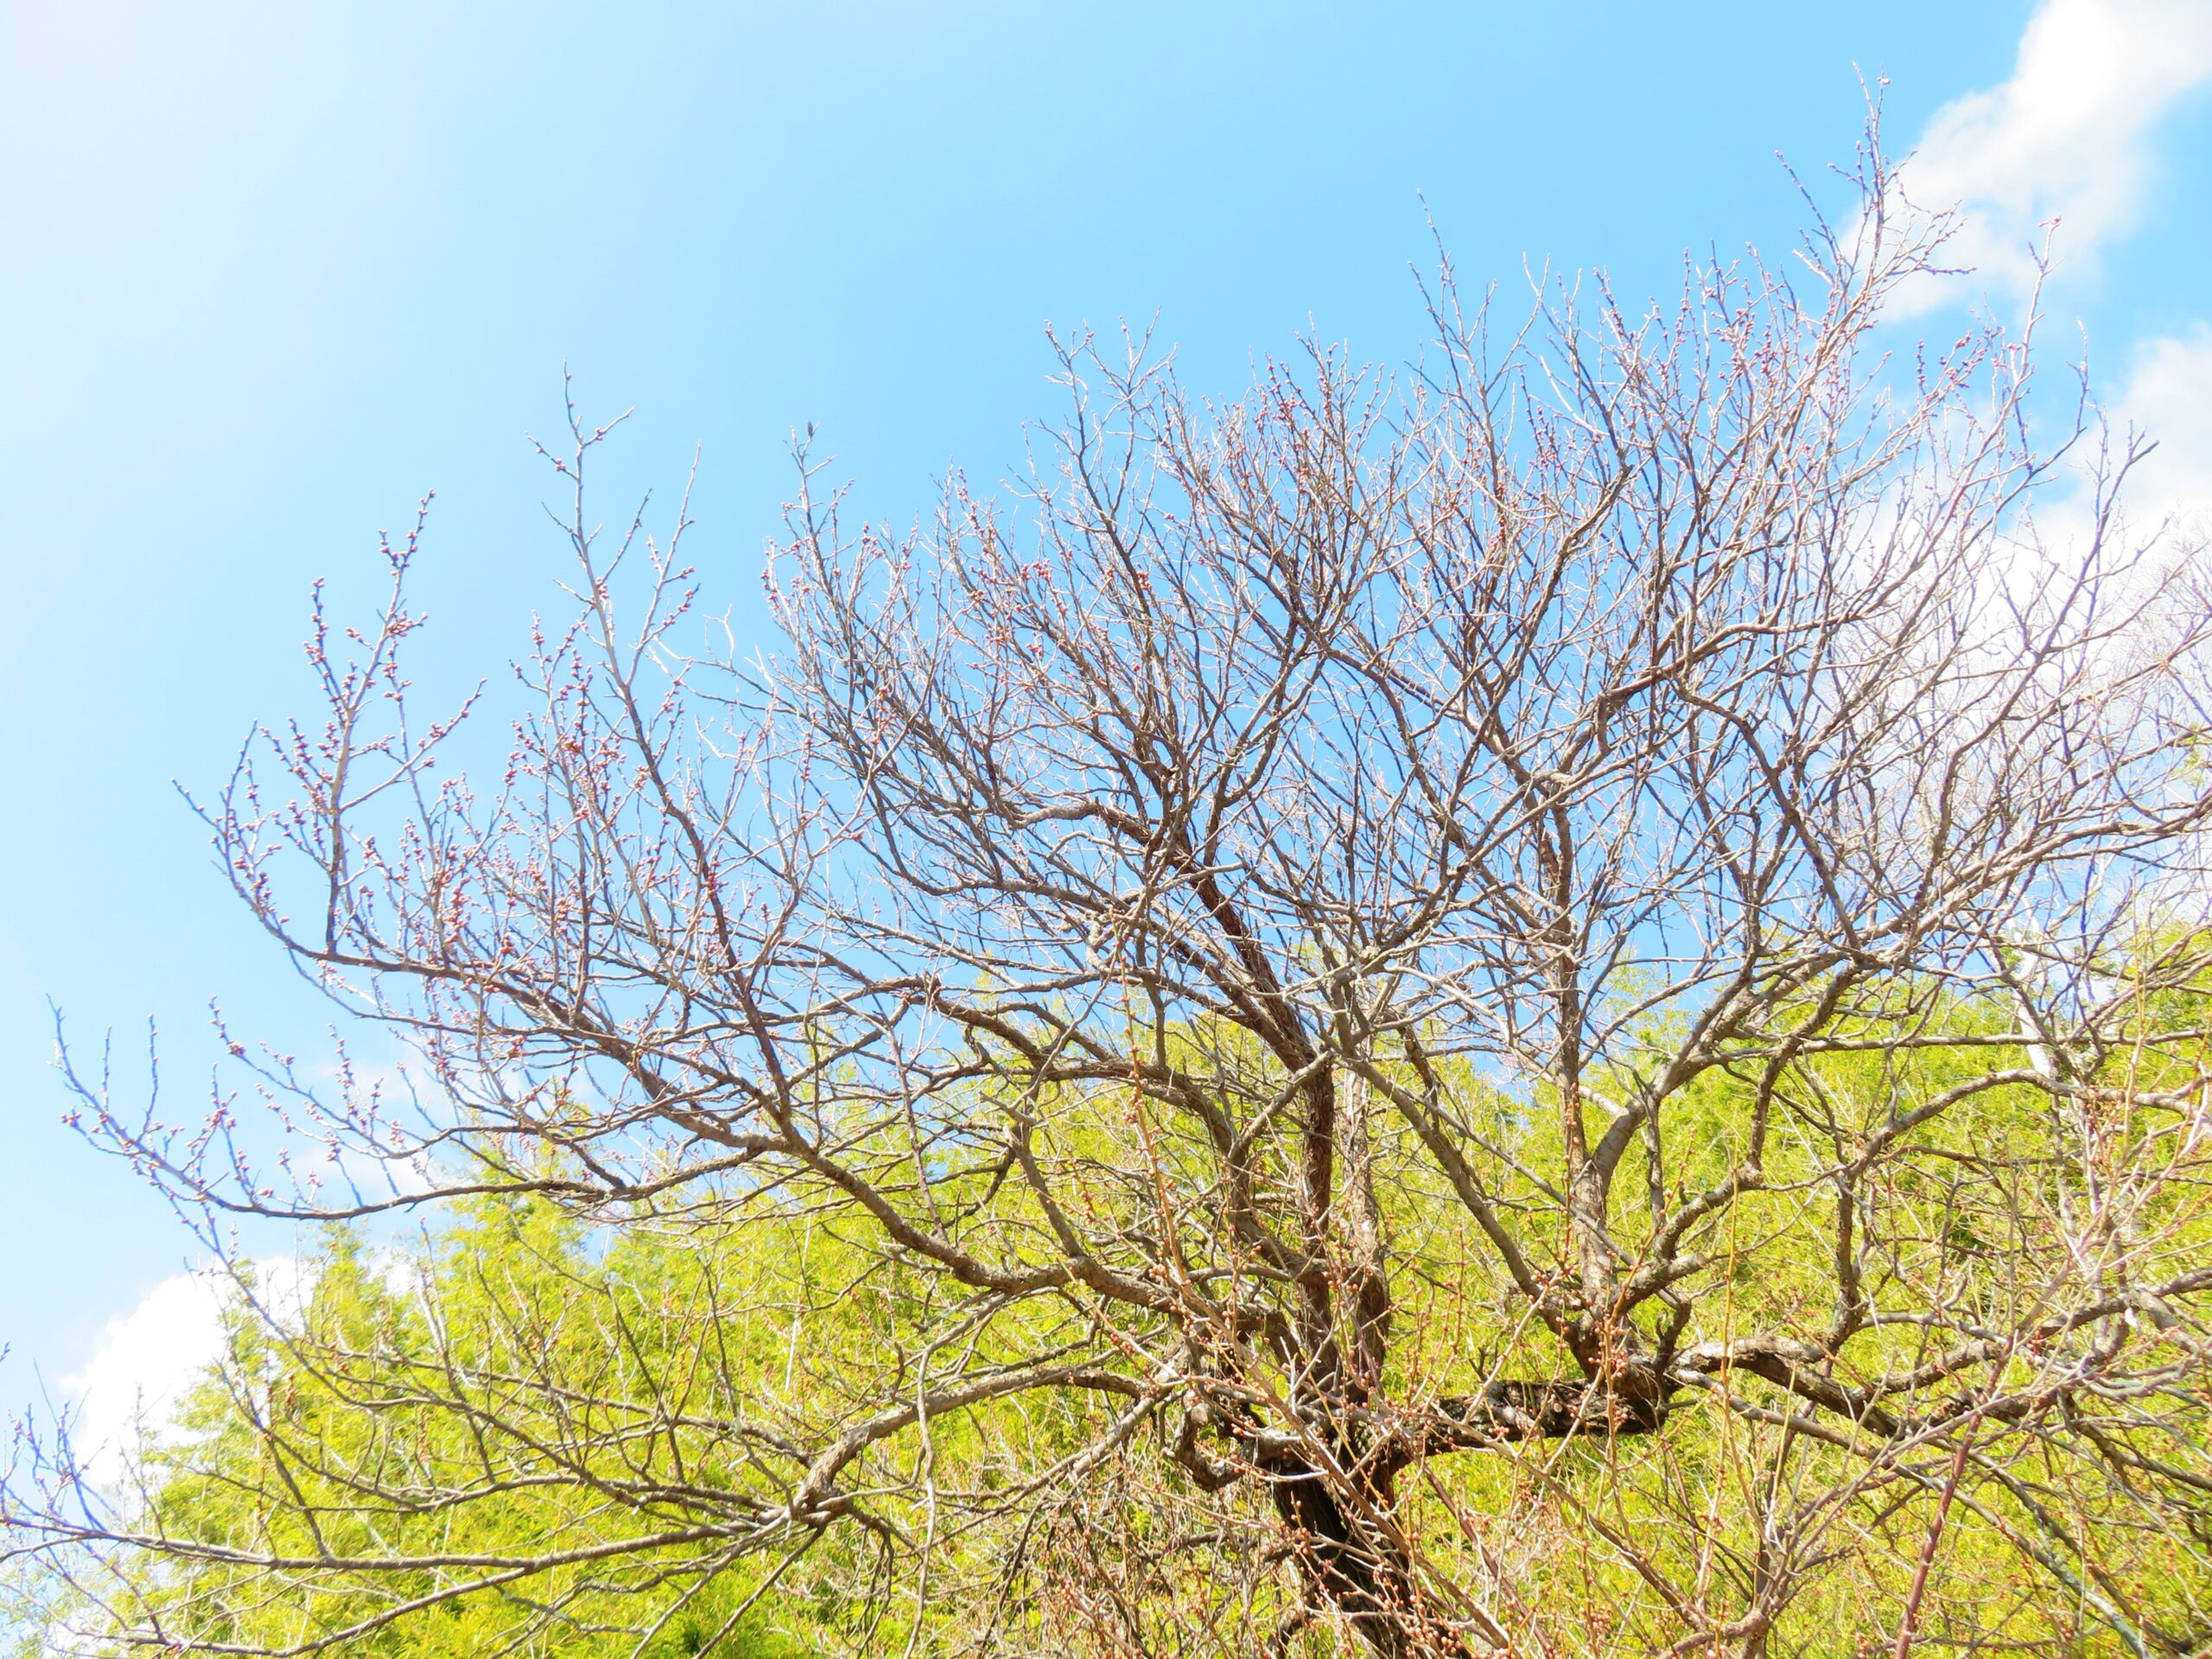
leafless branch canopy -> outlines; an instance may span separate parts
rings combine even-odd
[[[97,1078],[83,1084],[96,1133],[195,1205],[352,1217],[444,1194],[529,1191],[618,1226],[747,1226],[815,1217],[932,1287],[876,1395],[827,1401],[747,1442],[745,1502],[687,1501],[671,1487],[622,1499],[680,1515],[651,1548],[785,1548],[813,1529],[881,1528],[887,1549],[928,1549],[890,1519],[891,1459],[931,1420],[995,1402],[1089,1395],[1096,1440],[997,1494],[966,1493],[970,1518],[1060,1513],[1150,1446],[1192,1505],[1258,1497],[1300,1599],[1390,1656],[1505,1645],[1510,1600],[1436,1514],[1474,1452],[1510,1459],[1551,1441],[1649,1444],[1684,1414],[1728,1413],[1761,1436],[1760,1560],[1735,1578],[1670,1578],[1656,1544],[1646,1580],[1684,1643],[1757,1644],[1821,1562],[1852,1503],[1978,1505],[2094,1622],[2144,1653],[2162,1633],[2113,1572],[2032,1517],[2068,1480],[2126,1494],[2133,1514],[2185,1541],[2210,1491],[2200,1430],[2212,1253],[2199,1211],[2205,1138],[2202,563],[2145,527],[2131,535],[2119,498],[2133,450],[2031,441],[2027,341],[1988,331],[1914,362],[1872,344],[1885,296],[1928,267],[1941,227],[1915,231],[1871,210],[1786,269],[1695,268],[1677,307],[1645,315],[1599,285],[1544,298],[1510,335],[1436,289],[1435,336],[1394,379],[1332,351],[1268,367],[1239,403],[1195,403],[1141,346],[1063,344],[1068,403],[1032,474],[1003,493],[954,482],[925,524],[854,530],[804,448],[787,536],[766,578],[780,645],[753,663],[694,650],[690,574],[634,524],[618,547],[593,526],[583,478],[604,433],[580,422],[556,459],[573,491],[574,619],[521,665],[530,706],[505,776],[469,783],[432,769],[457,738],[409,713],[400,656],[411,543],[392,550],[393,597],[350,656],[317,632],[327,724],[277,729],[207,810],[238,892],[293,958],[348,1007],[401,1031],[427,1057],[437,1104],[415,1115],[359,1088],[319,1091],[263,1062],[265,1080],[343,1152],[322,1185],[270,1176],[238,1154],[223,1103],[197,1129],[124,1119]],[[471,1587],[537,1560],[321,1563]],[[1822,1481],[1784,1480],[1792,1455],[1827,1458]]]

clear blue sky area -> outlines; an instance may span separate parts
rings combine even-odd
[[[189,1258],[190,1243],[155,1198],[61,1130],[47,999],[86,1038],[160,1023],[169,1084],[190,1096],[213,1059],[207,1003],[310,1056],[322,1015],[232,902],[172,783],[217,784],[251,721],[308,706],[301,640],[309,582],[329,575],[339,610],[363,613],[373,594],[375,536],[437,490],[422,594],[435,619],[425,679],[456,686],[503,663],[554,591],[562,551],[538,510],[548,480],[523,438],[556,427],[564,362],[589,415],[639,410],[615,458],[622,487],[677,486],[700,444],[696,545],[714,601],[755,630],[758,563],[790,481],[786,435],[810,421],[868,507],[910,518],[950,462],[988,480],[1019,464],[1024,420],[1053,412],[1044,327],[1154,321],[1195,387],[1227,391],[1306,328],[1389,365],[1414,352],[1428,211],[1468,280],[1605,265],[1630,294],[1668,289],[1687,249],[1786,248],[1801,215],[1777,151],[1807,171],[1849,156],[1863,117],[1858,74],[1888,77],[1891,136],[1907,145],[1948,100],[2006,81],[2035,8],[2014,0],[1827,4],[1002,4],[721,6],[0,0],[0,1131],[1,1404],[83,1364],[109,1320]],[[2186,334],[2205,315],[2212,121],[2186,99],[2159,125],[2140,207],[2063,291],[2064,315],[2117,372],[2135,340]]]

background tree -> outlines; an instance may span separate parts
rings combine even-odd
[[[766,1304],[685,1284],[601,1397],[543,1371],[417,1363],[404,1396],[360,1383],[376,1344],[279,1332],[371,1419],[448,1415],[487,1448],[456,1464],[334,1456],[321,1436],[284,1438],[245,1541],[165,1497],[102,1508],[63,1454],[27,1453],[7,1501],[28,1541],[123,1574],[218,1568],[227,1596],[372,1598],[396,1618],[505,1596],[515,1643],[555,1640],[581,1556],[566,1530],[469,1545],[385,1519],[551,1503],[595,1518],[589,1591],[645,1651],[671,1599],[822,1535],[873,1540],[908,1649],[1176,1651],[1346,1642],[1377,1653],[1783,1650],[1921,1641],[2183,1654],[2212,1640],[2204,1418],[2205,613],[2197,550],[2126,526],[2117,493],[2133,455],[2031,442],[2029,345],[1991,329],[1905,365],[1871,352],[1883,301],[1938,259],[1942,222],[1907,219],[1877,159],[1847,226],[1817,226],[1796,268],[1694,267],[1678,306],[1636,316],[1605,292],[1553,294],[1505,337],[1440,282],[1433,341],[1395,383],[1316,349],[1224,408],[1193,404],[1145,351],[1061,350],[1071,405],[1026,486],[999,499],[956,481],[920,531],[847,530],[810,458],[767,588],[783,643],[765,662],[694,652],[681,537],[601,539],[583,481],[604,430],[576,420],[563,453],[578,614],[523,664],[531,699],[503,776],[475,785],[432,772],[457,729],[409,713],[402,546],[390,606],[346,657],[316,624],[327,724],[276,729],[232,781],[207,814],[238,892],[304,972],[420,1049],[437,1087],[419,1112],[256,1063],[265,1091],[329,1141],[333,1162],[272,1177],[243,1156],[228,1096],[195,1128],[121,1112],[103,1077],[80,1081],[91,1134],[200,1211],[353,1219],[442,1198],[547,1204],[622,1236],[681,1238],[765,1275],[809,1227],[836,1243],[846,1292],[797,1316],[839,1333],[806,1389],[785,1395],[724,1359],[706,1389],[674,1354],[764,1342]],[[251,1631],[123,1598],[112,1639],[288,1653],[374,1632],[357,1621]],[[862,1339],[835,1309],[866,1288],[886,1309]],[[381,1195],[349,1182],[365,1158],[398,1173]]]

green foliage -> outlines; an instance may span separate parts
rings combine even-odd
[[[780,1557],[741,1554],[699,1522],[745,1513],[753,1485],[737,1421],[760,1422],[764,1402],[813,1388],[824,1351],[842,1357],[865,1337],[873,1298],[837,1300],[853,1273],[850,1255],[804,1222],[735,1236],[628,1230],[612,1244],[543,1201],[480,1199],[410,1249],[373,1248],[350,1231],[330,1231],[312,1266],[312,1293],[296,1317],[264,1318],[243,1296],[232,1313],[226,1361],[190,1396],[174,1436],[148,1457],[143,1530],[191,1545],[191,1554],[111,1580],[84,1577],[72,1618],[169,1630],[196,1642],[296,1649],[340,1638],[349,1653],[677,1656],[707,1650],[764,1659],[820,1651],[825,1615],[786,1595],[754,1602]],[[575,1559],[539,1573],[503,1564],[564,1553]],[[442,1563],[397,1575],[371,1567],[396,1559]],[[663,1536],[666,1547],[613,1555],[605,1547]]]
[[[817,1531],[774,1522],[810,1446],[926,1382],[946,1328],[964,1331],[966,1372],[1084,1339],[1071,1299],[987,1306],[799,1189],[597,1229],[537,1198],[475,1198],[407,1249],[330,1230],[296,1314],[233,1308],[226,1357],[147,1463],[143,1530],[166,1548],[110,1554],[43,1622],[82,1631],[149,1628],[194,1644],[388,1655],[750,1656],[879,1651],[1254,1652],[1298,1603],[1258,1482],[1207,1495],[1167,1460],[1165,1413],[1116,1432],[1111,1399],[1063,1389],[963,1407],[884,1439],[849,1479],[849,1523]],[[1883,1461],[1837,1419],[1816,1419],[1757,1376],[1727,1375],[1652,1436],[1583,1436],[1429,1460],[1401,1498],[1408,1545],[1440,1580],[1492,1586],[1490,1614],[1560,1651],[1660,1652],[1680,1640],[1681,1586],[1730,1586],[1740,1602],[1786,1554],[1794,1589],[1769,1651],[1853,1654],[1871,1608],[1891,1618],[1932,1550],[1923,1636],[1947,1644],[2091,1656],[2129,1650],[2096,1603],[2122,1606],[2169,1651],[2212,1635],[2203,1397],[2180,1388],[2157,1402],[2076,1396],[2050,1408],[2111,1449],[2096,1465],[2032,1436],[1960,1453],[1972,1491],[1936,1515],[1949,1442]],[[1650,1243],[1654,1186],[1675,1207],[1738,1168],[1759,1090],[1772,1096],[1764,1179],[1682,1243],[1710,1261],[1688,1344],[1757,1332],[1820,1341],[1847,1301],[1943,1310],[1948,1329],[2031,1330],[2076,1261],[2086,1202],[2124,1208],[2132,1272],[2155,1280],[2212,1262],[2212,1191],[2197,1132],[2145,1103],[2198,1076],[2202,1043],[2147,1040],[2202,1027],[2204,996],[2171,991],[2133,1013],[2145,1042],[2117,1042],[2064,1123],[2050,1091],[2018,1082],[1972,1091],[1920,1123],[1852,1195],[1862,1278],[1849,1292],[1835,1252],[1839,1164],[1926,1103],[2025,1065],[2005,1008],[1964,999],[1941,1009],[1942,1040],[1898,1045],[1882,1024],[1775,1072],[1717,1067],[1683,1089],[1609,1219],[1630,1257]],[[1386,1397],[1419,1404],[1503,1376],[1559,1374],[1571,1361],[1514,1295],[1486,1242],[1404,1132],[1382,1131],[1376,1152],[1378,1194],[1401,1287]],[[1151,1136],[1162,1179],[1200,1186],[1204,1155],[1135,1096],[1067,1090],[1036,1100],[1038,1155],[1065,1171],[1063,1201],[1135,1229],[1154,1197],[1098,1176],[1102,1146]],[[1467,1072],[1452,1080],[1503,1211],[1532,1206],[1560,1164],[1559,1113]],[[1020,1238],[1043,1226],[1032,1196],[949,1155],[931,1188],[952,1236]],[[1946,1337],[1909,1319],[1862,1328],[1837,1352],[1834,1379],[1856,1389],[1924,1363]],[[2043,1356],[2025,1347],[1973,1386],[2032,1392]],[[1182,1249],[1195,1270],[1224,1262],[1220,1231],[1192,1224]],[[1929,1409],[1964,1385],[1948,1372],[1890,1408]],[[1295,1638],[1313,1655],[1358,1649],[1325,1620]],[[886,1563],[920,1550],[930,1568],[906,1588]],[[2151,1335],[2187,1376],[2189,1331]]]

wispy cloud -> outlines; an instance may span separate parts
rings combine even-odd
[[[167,1430],[188,1391],[222,1356],[222,1315],[236,1288],[228,1272],[211,1267],[168,1278],[153,1287],[130,1312],[109,1321],[100,1346],[82,1370],[61,1380],[73,1403],[72,1443],[80,1464],[103,1485],[119,1484],[143,1444]],[[277,1314],[297,1306],[304,1288],[302,1268],[296,1257],[283,1255],[258,1259],[252,1264],[257,1299]]]
[[[1970,280],[1922,278],[1898,294],[1896,311],[1904,316],[1962,302],[2018,302],[2035,283],[2047,224],[2056,223],[2050,242],[2054,278],[2061,282],[2094,271],[2103,252],[2155,210],[2158,125],[2189,95],[2212,84],[2212,0],[2046,0],[2026,22],[2011,77],[1998,86],[1955,98],[1937,111],[1899,168],[1901,192],[1918,209],[1958,213],[1945,263],[1972,269]],[[2144,533],[2163,521],[2187,532],[2212,529],[2212,326],[2137,342],[2119,355],[2127,374],[2099,388],[2115,447],[2130,430],[2158,447],[2132,476],[2126,497],[2133,529]],[[2088,495],[2048,503],[2040,518],[2061,543],[2088,532]]]
[[[2025,27],[2012,76],[1999,86],[1956,99],[1937,111],[1903,169],[1903,189],[1921,208],[1963,210],[1950,262],[1974,268],[1986,289],[2018,297],[2033,282],[2043,224],[2057,219],[2056,261],[2069,274],[2093,269],[2101,249],[2136,223],[2155,168],[2149,139],[2158,123],[2189,92],[2212,79],[2212,0],[2048,0]],[[1957,286],[1929,284],[1908,297],[1917,309],[1960,296]]]
[[[2112,410],[2117,422],[2130,424],[2158,445],[2130,480],[2135,518],[2172,518],[2183,531],[2199,533],[2212,528],[2212,327],[2201,323],[2186,334],[2150,340],[2136,347],[2132,372]]]

